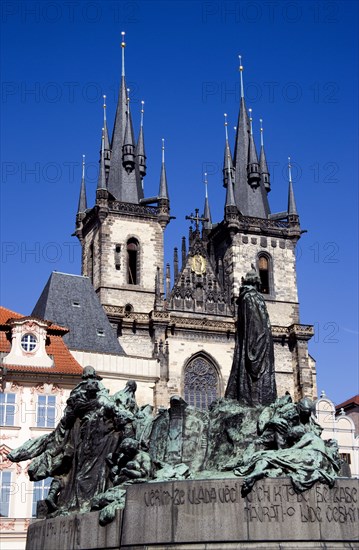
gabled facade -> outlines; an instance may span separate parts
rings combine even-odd
[[[1,379],[0,402],[0,428],[1,434],[0,457],[0,482],[1,492],[0,515],[0,526],[1,548],[5,550],[20,550],[25,548],[27,527],[36,510],[36,502],[44,497],[51,481],[45,480],[34,483],[30,482],[27,473],[27,463],[16,464],[7,460],[7,454],[27,441],[40,436],[51,431],[60,420],[71,390],[81,379],[83,369],[71,354],[63,341],[68,329],[34,316],[26,317],[0,306],[0,365]]]
[[[240,65],[241,97],[236,136],[232,155],[226,126],[223,172],[223,184],[226,190],[223,219],[214,223],[211,217],[209,201],[206,193],[203,215],[188,216],[194,226],[190,229],[187,252],[185,239],[182,237],[182,261],[179,267],[178,249],[174,250],[173,277],[168,263],[164,269],[164,230],[170,219],[170,206],[163,151],[158,197],[144,198],[142,180],[146,172],[142,103],[140,132],[136,143],[125,79],[123,41],[122,46],[122,75],[117,108],[111,142],[108,137],[106,115],[102,137],[99,178],[95,205],[88,210],[84,178],[81,187],[75,232],[82,246],[82,273],[90,279],[126,354],[157,359],[160,364],[160,378],[154,386],[154,405],[164,405],[172,394],[195,395],[198,387],[207,386],[206,378],[216,378],[214,397],[223,395],[232,363],[236,325],[236,304],[242,277],[255,265],[259,272],[272,325],[275,344],[276,374],[278,393],[289,391],[296,400],[304,396],[316,397],[315,363],[308,353],[308,340],[313,336],[313,326],[300,324],[297,287],[295,249],[302,232],[294,196],[289,163],[288,203],[285,212],[271,213],[268,197],[272,185],[263,142],[263,129],[261,124],[260,152],[258,156],[252,126],[252,112],[247,109],[243,89],[243,67]],[[190,378],[194,380],[191,390],[188,385]],[[193,369],[204,374],[193,374]]]

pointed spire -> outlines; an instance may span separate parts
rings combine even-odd
[[[182,260],[182,265],[181,269],[183,270],[185,268],[186,262],[186,258],[187,254],[186,249],[186,239],[184,235],[182,238],[181,248]]]
[[[169,200],[168,191],[166,172],[165,165],[165,150],[164,139],[162,139],[162,158],[161,173],[160,178],[159,195],[159,199],[165,199]]]
[[[260,180],[260,175],[258,159],[255,145],[253,136],[252,121],[252,109],[249,109],[250,132],[249,141],[248,164],[247,171],[249,184],[253,187],[258,187]]]
[[[248,163],[249,129],[249,120],[244,97],[243,72],[242,57],[239,56],[240,63],[239,68],[241,91],[240,107],[236,131],[236,135],[233,162],[235,170],[234,179],[234,195],[237,208],[245,215],[249,215],[248,200],[247,167]]]
[[[179,272],[178,257],[178,249],[176,246],[174,249],[174,260],[173,258],[174,266],[174,281],[176,281],[178,277]]]
[[[146,158],[144,142],[143,122],[144,110],[144,101],[141,101],[141,117],[140,130],[137,144],[136,149],[136,159],[138,164],[139,172],[142,178],[144,178],[146,174]]]
[[[130,115],[130,98],[129,94],[131,89],[127,88],[127,108],[126,125],[124,138],[123,149],[123,153],[122,162],[124,167],[128,174],[134,170],[135,164],[135,148],[133,132],[131,116]]]
[[[225,122],[224,121],[225,131],[225,147],[224,152],[223,171],[222,169],[223,175],[223,186],[227,188],[228,180],[228,174],[230,170],[230,176],[233,183],[234,172],[233,163],[229,142],[228,135],[228,128],[227,115],[225,112],[224,116]]]
[[[125,45],[126,47],[125,38],[125,33],[123,30],[121,33],[121,40],[122,58],[122,77],[125,77]]]
[[[260,136],[261,142],[260,157],[259,161],[260,169],[262,180],[264,187],[267,192],[270,192],[271,188],[270,183],[270,175],[268,169],[265,153],[264,149],[263,128],[263,121],[264,120],[260,119]]]
[[[225,149],[226,155],[225,162],[227,178],[226,206],[227,207],[231,207],[236,206],[234,195],[232,174],[230,149],[228,143],[228,133],[227,114],[224,114],[225,120],[224,126],[225,128],[226,150]]]
[[[85,184],[85,155],[83,155],[82,166],[82,175],[80,191],[77,214],[81,214],[85,212],[87,209],[86,187]]]
[[[203,228],[209,231],[212,227],[212,221],[209,203],[208,196],[208,186],[207,173],[204,173],[205,194],[205,198],[204,211],[203,218],[205,218],[209,221],[204,221],[203,224]]]
[[[105,160],[105,130],[106,129],[102,128],[102,142],[101,153],[100,168],[98,180],[97,189],[106,189],[106,181]]]
[[[131,114],[128,108],[128,97],[125,80],[124,59],[124,51],[125,45],[123,33],[121,45],[122,51],[122,74],[117,107],[111,142],[111,160],[107,184],[109,193],[117,200],[124,202],[138,204],[139,200],[143,198],[143,194],[141,178],[137,168],[131,170],[131,164],[126,163],[128,159],[130,163],[134,160],[135,144]],[[124,152],[124,145],[128,145],[129,149]],[[129,170],[128,172],[123,163],[124,159]],[[128,153],[131,156],[124,158],[122,157]],[[125,141],[125,133],[127,129],[127,132]]]
[[[291,165],[291,159],[292,158],[288,157],[288,169],[289,181],[288,202],[288,215],[293,216],[298,216],[298,214],[295,200],[294,193],[292,178]]]
[[[240,66],[239,64],[240,80],[241,98],[245,99],[244,98],[244,93],[243,76],[243,70],[244,68],[242,64],[242,57],[243,56],[239,55],[239,60]]]
[[[170,265],[168,262],[166,265],[166,298],[169,299],[171,291],[171,286],[170,269]]]
[[[105,151],[110,151],[110,147],[108,131],[107,122],[107,117],[106,108],[107,110],[106,100],[107,96],[103,95],[103,118],[104,138],[104,147]]]

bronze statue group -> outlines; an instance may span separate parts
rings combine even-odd
[[[251,491],[255,482],[265,477],[289,477],[296,492],[300,492],[312,487],[317,482],[333,485],[340,470],[340,462],[336,440],[321,440],[321,428],[314,418],[314,403],[307,397],[295,404],[288,393],[278,399],[275,379],[273,342],[270,323],[265,302],[259,290],[261,282],[254,266],[243,280],[238,301],[238,327],[232,368],[224,397],[211,404],[209,411],[201,411],[189,406],[180,396],[171,396],[169,409],[161,409],[154,417],[152,405],[138,407],[135,396],[137,386],[135,381],[129,380],[124,388],[111,396],[92,367],[84,367],[81,382],[71,391],[62,419],[51,433],[29,441],[9,454],[8,458],[15,462],[32,459],[28,469],[29,478],[35,482],[52,476],[52,482],[45,504],[47,517],[81,511],[100,510],[100,522],[105,525],[114,518],[117,509],[125,505],[126,488],[129,484],[216,475],[220,470],[243,478],[242,493],[243,498]]]

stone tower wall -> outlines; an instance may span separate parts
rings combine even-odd
[[[157,220],[123,216],[115,213],[110,213],[102,224],[91,229],[84,238],[83,249],[83,275],[90,275],[91,252],[90,247],[93,243],[93,272],[92,277],[94,288],[98,292],[101,303],[117,306],[125,306],[130,303],[134,311],[143,312],[149,312],[154,308],[155,288],[155,279],[157,267],[160,267],[161,279],[161,288],[163,277],[162,273],[163,267],[163,231]],[[127,241],[133,237],[139,242],[138,261],[138,284],[129,284],[127,278],[128,269],[127,248]],[[120,251],[116,253],[116,247],[120,247]]]

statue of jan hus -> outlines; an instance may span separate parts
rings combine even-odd
[[[274,356],[273,341],[270,322],[265,301],[259,290],[261,281],[253,263],[252,268],[242,280],[242,284],[237,302],[238,308],[236,342],[233,363],[226,391],[225,397],[235,399],[250,406],[261,405],[269,405],[276,399],[277,395],[274,368]]]

